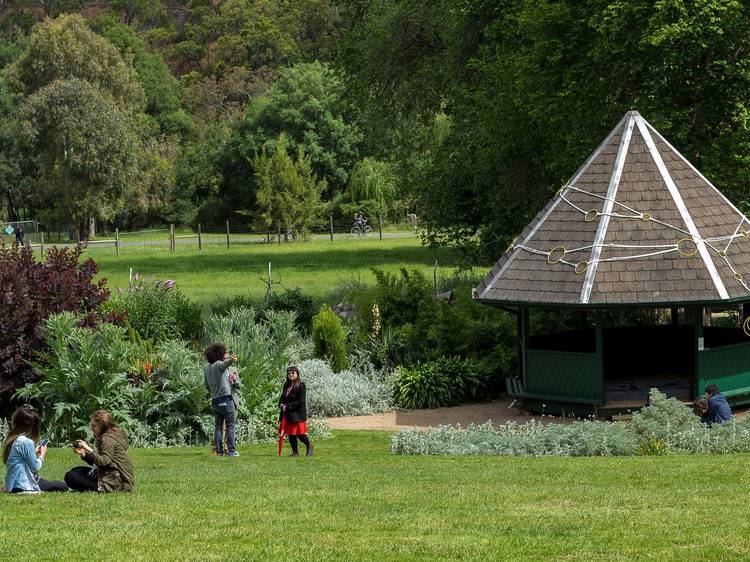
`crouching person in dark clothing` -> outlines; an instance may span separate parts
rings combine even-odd
[[[128,452],[128,439],[125,432],[117,428],[114,420],[109,412],[103,411],[97,411],[91,416],[90,427],[96,438],[97,449],[93,450],[88,444],[81,440],[75,442],[74,449],[90,466],[75,467],[65,475],[65,482],[71,490],[82,492],[90,491],[104,493],[108,492],[131,491],[134,483],[133,467]]]
[[[731,409],[725,397],[719,391],[718,386],[713,384],[706,387],[705,392],[707,396],[708,408],[705,416],[705,420],[708,425],[723,423],[732,419]]]

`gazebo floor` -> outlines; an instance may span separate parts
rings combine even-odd
[[[651,376],[639,377],[628,380],[619,380],[605,381],[605,401],[604,409],[627,409],[632,408],[637,409],[645,406],[651,388],[656,388],[668,396],[676,398],[683,402],[689,402],[691,395],[692,378],[676,375],[655,375]]]

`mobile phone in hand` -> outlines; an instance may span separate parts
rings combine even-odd
[[[40,447],[47,447],[50,441],[48,438],[44,438],[40,441],[39,446]]]

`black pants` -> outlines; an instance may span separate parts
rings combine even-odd
[[[55,481],[45,480],[40,478],[37,482],[39,487],[42,492],[64,492],[68,490],[68,488],[64,482],[60,481]],[[15,493],[20,493],[24,491],[22,489],[15,488],[10,492]]]
[[[307,435],[308,434],[304,434],[299,436],[289,435],[288,436],[289,443],[292,449],[293,453],[298,453],[298,442],[297,444],[298,439],[303,443],[308,451],[311,449],[311,444]]]
[[[65,474],[65,482],[72,491],[81,492],[98,492],[98,479],[95,472],[88,466],[79,466],[73,468]]]

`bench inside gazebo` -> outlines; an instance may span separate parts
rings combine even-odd
[[[707,384],[715,384],[735,404],[750,403],[750,325],[744,304],[750,302],[750,289],[744,280],[750,273],[750,221],[636,112],[629,112],[571,179],[524,230],[477,288],[474,296],[482,302],[515,311],[518,317],[519,374],[508,379],[508,391],[532,411],[609,415],[631,412],[645,405],[651,387],[687,402],[702,393]]]

